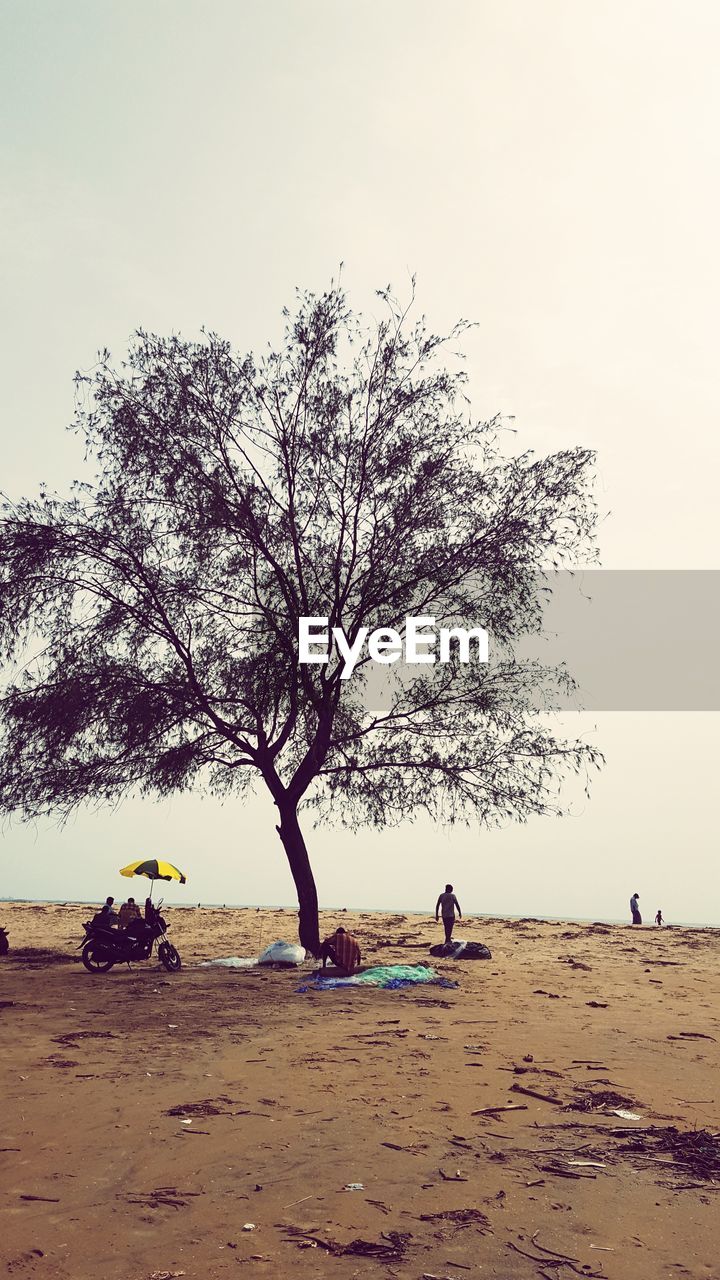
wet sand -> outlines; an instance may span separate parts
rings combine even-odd
[[[431,963],[458,988],[296,990],[309,971],[195,969],[198,960],[227,955],[251,955],[275,938],[296,939],[292,911],[178,910],[167,914],[185,968],[172,976],[154,963],[95,976],[85,972],[74,949],[89,908],[4,904],[0,921],[10,932],[11,954],[0,961],[0,1014],[3,1032],[0,1141],[3,1263],[9,1275],[58,1280],[265,1277],[501,1278],[597,1276],[617,1280],[720,1276],[720,1174],[717,1170],[720,1115],[717,1086],[720,1051],[720,931],[470,919],[455,932],[490,946],[492,961],[430,961],[426,950],[441,929],[418,917],[326,913],[323,929],[342,923],[359,936],[367,963]],[[642,1117],[636,1121],[613,1114],[618,1108]]]

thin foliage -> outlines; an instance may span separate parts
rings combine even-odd
[[[453,353],[465,325],[443,340],[384,291],[382,319],[369,327],[351,312],[342,289],[299,296],[280,350],[241,357],[215,333],[193,341],[138,332],[119,369],[105,351],[93,373],[77,377],[77,421],[97,476],[65,498],[45,493],[37,499],[5,504],[0,527],[0,646],[12,673],[0,700],[0,808],[33,816],[136,792],[163,796],[200,785],[220,794],[241,792],[255,778],[263,779],[282,815],[307,804],[352,826],[400,821],[422,810],[439,819],[491,822],[559,810],[562,777],[598,762],[590,746],[557,738],[537,710],[553,706],[569,675],[513,661],[513,645],[540,624],[539,574],[592,558],[595,512],[590,493],[592,454],[581,447],[542,457],[504,454],[500,421],[474,422],[469,409],[463,367]],[[487,668],[454,660],[395,680],[383,712],[368,712],[367,660],[344,682],[337,654],[326,667],[298,665],[298,619],[321,615],[353,637],[361,626],[403,628],[407,615],[433,614],[440,625],[471,619],[489,628],[497,659]]]

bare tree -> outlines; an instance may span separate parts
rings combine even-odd
[[[344,293],[335,287],[321,296],[301,295],[281,349],[262,358],[240,357],[215,334],[194,342],[139,333],[119,370],[105,351],[91,376],[78,377],[78,424],[97,469],[94,483],[76,485],[69,500],[50,495],[5,505],[0,530],[0,636],[5,661],[16,664],[0,700],[0,808],[30,816],[68,812],[85,801],[110,801],[130,792],[164,795],[201,784],[220,794],[239,792],[260,777],[277,805],[279,834],[298,890],[301,942],[315,954],[319,943],[317,894],[298,811],[310,804],[350,825],[394,823],[423,809],[438,819],[496,821],[558,810],[561,778],[598,758],[586,744],[557,740],[537,710],[564,675],[512,661],[512,643],[538,623],[538,570],[572,564],[591,550],[595,516],[588,489],[593,456],[581,447],[541,458],[504,455],[498,422],[474,423],[464,393],[465,377],[452,349],[464,326],[442,340],[383,293],[383,317],[368,327],[349,311]],[[321,615],[353,637],[361,626],[403,628],[407,616],[430,613],[441,623],[471,618],[489,628],[499,659],[489,666],[452,661],[399,674],[383,711],[368,711],[366,657],[347,681],[336,650],[326,665],[298,664],[298,619]]]

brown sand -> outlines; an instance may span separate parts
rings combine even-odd
[[[719,979],[720,934],[716,931],[477,921],[463,922],[457,934],[489,944],[492,962],[435,963],[440,972],[459,981],[456,991],[429,986],[395,992],[357,989],[298,994],[302,971],[192,969],[202,957],[257,953],[258,940],[294,939],[294,913],[204,909],[170,912],[171,933],[187,967],[170,976],[153,962],[95,977],[85,972],[73,950],[89,908],[13,904],[0,907],[14,951],[0,963],[3,1080],[1,1125],[3,1229],[0,1252],[14,1277],[127,1280],[155,1277],[387,1277],[521,1278],[599,1276],[617,1280],[720,1276],[720,1175],[709,1181],[646,1133],[638,1151],[628,1151],[626,1134],[652,1126],[718,1131]],[[322,919],[328,929],[341,922],[359,935],[368,962],[420,962],[441,930],[425,919],[347,913]],[[623,1099],[643,1120],[630,1121],[609,1113]],[[528,1109],[472,1113],[512,1103]],[[51,948],[50,954],[21,953],[20,948]]]

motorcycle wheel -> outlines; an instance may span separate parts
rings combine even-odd
[[[101,949],[96,943],[90,942],[83,949],[81,958],[84,966],[90,973],[104,973],[110,970],[113,966],[114,960],[108,957],[106,952]]]
[[[178,952],[174,946],[168,942],[161,942],[158,948],[158,956],[165,969],[170,972],[176,972],[180,970],[181,966],[181,960]]]

